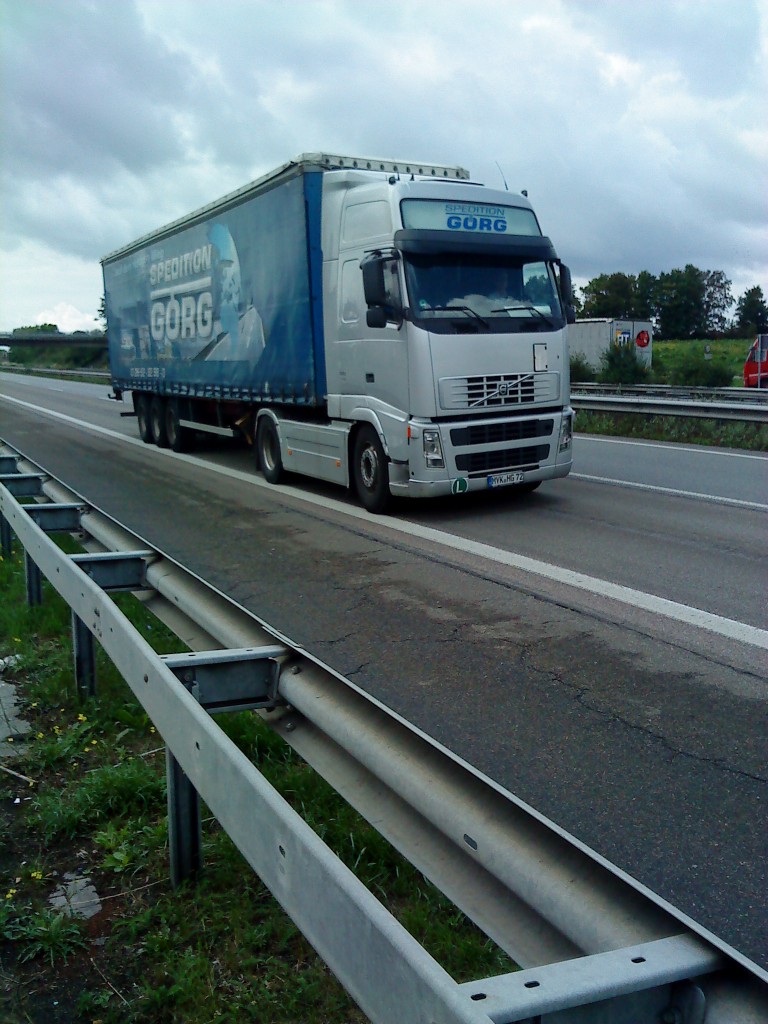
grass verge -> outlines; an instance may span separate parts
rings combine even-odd
[[[46,582],[42,607],[26,608],[23,555],[18,551],[0,563],[0,658],[11,658],[2,679],[13,684],[31,733],[13,738],[20,752],[0,763],[0,1018],[8,1024],[87,1022],[94,1024],[254,1022],[265,1024],[362,1024],[365,1019],[212,818],[204,826],[205,873],[199,885],[172,891],[168,878],[164,747],[147,716],[103,653],[97,650],[98,698],[79,705],[73,683],[69,610]],[[515,965],[398,854],[252,713],[219,717],[222,727],[340,857],[458,982],[513,970]],[[72,882],[94,885],[101,909],[86,921],[50,904],[58,889]],[[179,650],[180,644],[134,598],[117,599],[144,637],[161,653]],[[59,538],[64,547],[75,549],[69,538]]]
[[[637,413],[607,413],[576,410],[574,430],[578,433],[646,439],[674,443],[693,444],[758,451],[768,451],[768,424],[641,414]]]

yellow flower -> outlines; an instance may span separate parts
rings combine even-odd
[[[153,726],[151,726],[150,729],[150,733],[152,733],[152,734],[156,733],[156,728]]]
[[[21,638],[17,637],[13,637],[13,641],[16,643],[22,643]]]
[[[18,891],[14,888],[12,888],[6,893],[5,898],[7,900],[11,899],[16,893]]]
[[[41,880],[43,877],[43,872],[38,870],[36,871],[31,872],[31,878],[37,880]]]
[[[91,741],[91,746],[93,746],[97,745],[97,739],[96,741],[95,739]]]
[[[77,717],[78,717],[78,721],[83,722],[87,721],[87,717],[84,714],[80,713]]]
[[[38,702],[33,702],[31,705],[32,708],[37,708],[38,706]]]
[[[44,733],[42,732],[38,732],[37,734],[37,738],[40,739],[44,738]]]

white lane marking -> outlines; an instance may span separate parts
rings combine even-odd
[[[573,479],[577,479],[648,491],[675,496],[707,501],[712,503],[747,508],[760,511],[768,511],[768,504],[757,503],[724,496],[718,496],[672,488],[586,474],[572,472],[568,475]]]
[[[287,485],[271,485],[253,474],[211,464],[189,455],[173,453],[169,450],[145,445],[141,440],[6,396],[0,394],[0,399],[40,412],[83,429],[138,446],[155,456],[170,457],[242,482],[292,496],[323,509],[331,509],[367,523],[383,525],[396,532],[529,573],[646,611],[735,640],[741,643],[768,650],[768,631],[709,612],[535,559],[420,525],[389,517],[377,516],[325,496],[317,496]]]
[[[685,446],[669,443],[661,443],[649,441],[641,441],[574,433],[579,442],[590,441],[596,443],[624,445],[643,447],[656,448],[668,451],[680,451],[688,453],[705,454],[763,461],[768,460],[768,454],[752,454],[740,452],[729,449],[720,449],[703,446]]]

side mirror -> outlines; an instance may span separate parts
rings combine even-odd
[[[365,301],[368,306],[380,307],[386,305],[388,300],[384,276],[384,262],[380,253],[373,253],[363,258],[360,265],[363,277],[363,284]]]
[[[367,310],[366,317],[367,326],[371,328],[384,328],[387,324],[387,316],[385,308],[381,305],[372,307]]]
[[[569,324],[575,323],[576,317],[575,309],[573,303],[573,293],[571,273],[568,267],[560,262],[559,268],[560,270],[560,277],[561,295],[563,303],[566,321]]]
[[[573,294],[572,287],[572,280],[569,268],[565,264],[560,264],[560,278],[562,298],[565,305],[572,305]]]
[[[396,255],[383,255],[379,250],[364,257],[360,262],[363,278],[364,299],[368,308],[366,320],[369,327],[379,328],[394,322],[398,327],[402,324],[404,313],[402,307],[397,269]]]

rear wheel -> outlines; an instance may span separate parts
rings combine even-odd
[[[371,425],[363,425],[359,430],[355,439],[352,470],[355,489],[362,506],[371,513],[378,514],[385,512],[390,503],[389,476],[387,459],[378,434]]]
[[[165,416],[165,403],[163,399],[160,395],[154,395],[151,400],[150,409],[150,423],[152,439],[157,446],[161,448],[167,448],[169,443],[166,427]]]
[[[153,439],[150,421],[150,400],[149,396],[142,394],[137,394],[135,402],[135,408],[137,419],[139,436],[144,443],[149,444],[153,443]]]
[[[266,480],[272,484],[277,484],[283,476],[284,469],[280,449],[279,439],[274,421],[268,416],[264,414],[258,422],[256,451],[261,470]]]
[[[169,447],[175,452],[183,452],[190,449],[192,438],[192,431],[188,428],[181,425],[181,419],[179,403],[177,399],[168,399],[165,410],[165,428]]]

